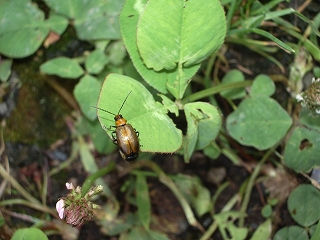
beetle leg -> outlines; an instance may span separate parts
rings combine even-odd
[[[111,128],[116,128],[116,126],[110,126],[110,127],[106,129],[110,131],[113,129]]]
[[[137,135],[137,137],[139,137],[139,133],[134,127],[133,129]]]
[[[117,139],[115,135],[116,133],[116,131],[113,131],[111,135],[112,135],[112,139],[113,143],[117,145]]]

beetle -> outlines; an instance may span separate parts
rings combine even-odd
[[[118,145],[120,154],[122,158],[128,162],[132,162],[137,158],[139,154],[140,146],[138,136],[139,138],[139,132],[134,129],[131,124],[128,124],[127,121],[120,113],[121,110],[132,91],[130,91],[124,100],[118,112],[118,114],[115,114],[106,110],[101,108],[95,107],[97,109],[108,113],[114,115],[115,125],[116,126],[110,126],[110,130],[112,127],[117,128],[112,133],[113,143],[117,145]]]

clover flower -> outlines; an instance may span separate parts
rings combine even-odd
[[[66,197],[60,198],[56,205],[56,209],[61,219],[65,219],[66,223],[67,223],[73,226],[82,226],[85,222],[90,221],[93,217],[93,209],[99,208],[101,207],[93,203],[88,199],[91,197],[102,192],[102,188],[101,184],[96,187],[91,188],[84,196],[82,196],[81,187],[74,188],[73,183],[66,183],[66,188],[70,190]]]
[[[315,112],[318,114],[320,114],[320,78],[316,79],[314,78],[313,77],[311,85],[304,91],[296,96],[296,98],[298,102],[301,101],[301,105],[305,107],[311,111]]]

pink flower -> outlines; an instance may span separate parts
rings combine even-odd
[[[56,205],[56,207],[58,214],[61,219],[65,219],[66,223],[67,223],[73,226],[81,226],[85,223],[93,218],[93,209],[100,208],[100,206],[92,203],[89,199],[93,196],[102,192],[102,186],[100,185],[93,187],[87,192],[82,196],[82,190],[80,186],[74,187],[72,183],[66,183],[66,187],[70,192],[64,197],[60,198]]]
[[[58,213],[60,218],[63,219],[64,217],[64,213],[65,207],[64,209],[65,203],[63,199],[60,199],[56,204],[56,209]]]

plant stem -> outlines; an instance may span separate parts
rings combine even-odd
[[[252,84],[252,81],[248,80],[240,82],[225,84],[223,84],[216,86],[200,91],[197,92],[181,100],[181,104],[185,104],[189,102],[193,102],[206,97],[219,93],[219,92],[231,89],[239,88],[243,88]]]
[[[273,147],[268,150],[261,160],[257,165],[249,179],[245,193],[242,204],[240,208],[240,214],[241,212],[239,219],[239,226],[240,228],[244,226],[244,221],[246,214],[246,212],[250,198],[251,194],[255,181],[258,176],[258,175],[260,172],[261,168],[270,155],[274,151],[275,147]]]

